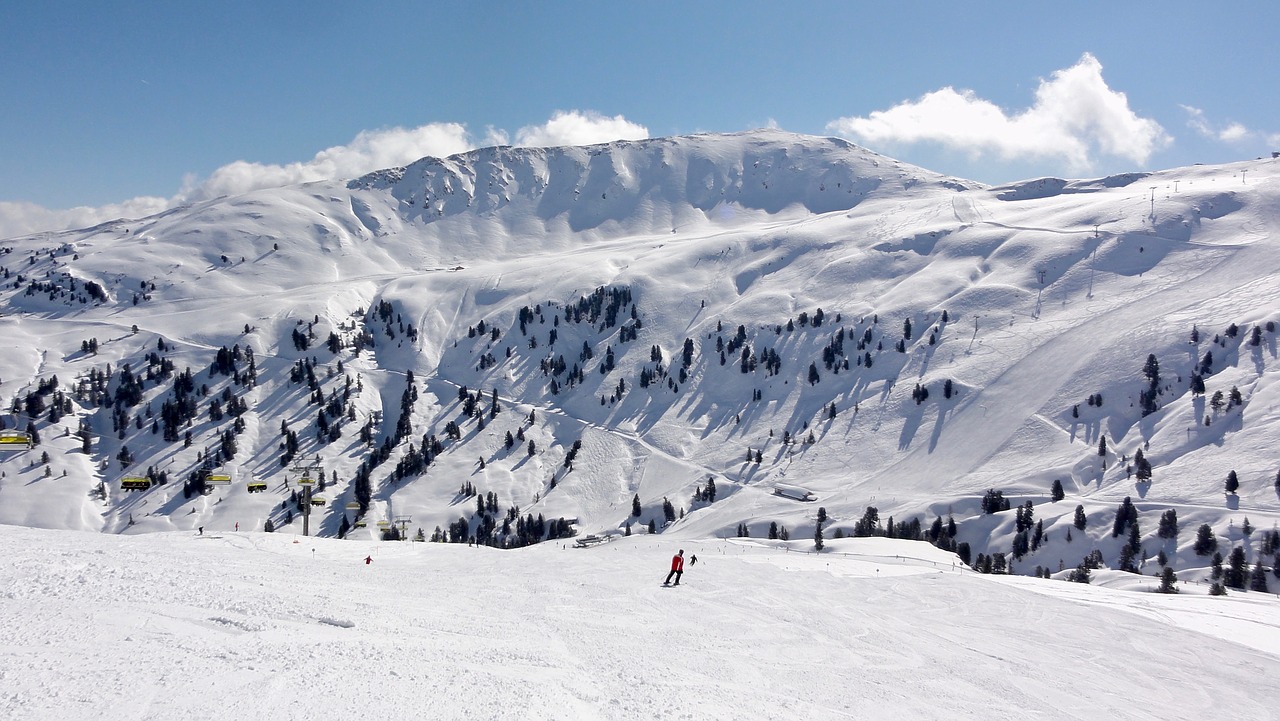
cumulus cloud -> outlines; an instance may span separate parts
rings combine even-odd
[[[595,112],[571,111],[556,111],[546,124],[522,127],[516,132],[515,145],[541,147],[594,144],[618,140],[634,140],[648,138],[647,127],[626,120],[622,115],[608,117]]]
[[[1118,156],[1144,165],[1153,153],[1172,141],[1156,120],[1140,117],[1130,108],[1125,94],[1111,89],[1102,77],[1102,64],[1087,52],[1073,67],[1055,71],[1049,79],[1040,81],[1031,107],[1011,113],[969,91],[946,87],[864,117],[843,117],[829,123],[826,130],[867,144],[904,145],[930,142],[980,158],[991,154],[1004,161],[1061,161],[1073,172],[1088,171],[1099,154]]]
[[[189,201],[248,192],[256,189],[338,178],[353,178],[378,169],[403,165],[428,155],[443,157],[474,148],[475,144],[463,125],[456,123],[434,123],[413,128],[393,128],[360,132],[351,143],[322,150],[308,161],[281,165],[236,161],[217,169],[206,179],[187,192],[184,200]]]
[[[1204,137],[1213,140],[1230,143],[1254,140],[1263,140],[1270,144],[1274,144],[1280,139],[1280,135],[1268,135],[1252,130],[1237,122],[1230,122],[1225,125],[1218,127],[1209,121],[1202,109],[1181,104],[1181,108],[1188,114],[1187,125]]]
[[[405,165],[425,156],[443,157],[479,147],[511,144],[507,131],[489,126],[479,138],[473,137],[462,123],[433,123],[411,128],[396,127],[360,132],[350,143],[324,149],[308,160],[285,164],[269,164],[238,160],[218,168],[205,179],[187,178],[173,197],[140,197],[104,206],[52,210],[33,203],[0,201],[0,238],[90,226],[112,219],[141,217],[183,204],[260,189],[313,181],[353,178],[378,169]],[[545,124],[523,127],[516,133],[515,144],[525,146],[577,145],[648,137],[648,129],[621,116],[608,117],[592,111],[557,111]]]

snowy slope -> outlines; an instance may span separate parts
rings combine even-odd
[[[635,537],[584,550],[549,543],[515,553],[462,545],[339,541],[257,533],[94,535],[9,527],[0,530],[0,568],[7,579],[0,606],[7,639],[0,651],[0,715],[7,719],[185,719],[427,716],[442,719],[578,718],[583,719],[885,719],[918,718],[1013,719],[1273,717],[1277,707],[1258,683],[1280,671],[1274,596],[1142,595],[1070,583],[974,574],[924,544],[883,539],[845,539],[820,557],[754,541],[689,541],[680,546],[699,557],[677,589],[659,586],[676,542]]]
[[[498,498],[498,513],[573,518],[581,533],[615,532],[661,520],[664,497],[686,515],[662,532],[692,538],[732,535],[741,523],[757,538],[776,522],[798,539],[812,537],[818,505],[831,515],[826,531],[848,533],[868,505],[900,520],[954,516],[974,553],[1009,552],[1014,513],[982,517],[978,500],[994,487],[1015,503],[1033,501],[1049,540],[1014,569],[1073,567],[1096,546],[1114,566],[1121,541],[1110,534],[1116,505],[1129,495],[1139,507],[1144,561],[1164,550],[1184,578],[1207,578],[1209,559],[1190,551],[1196,525],[1210,523],[1224,544],[1243,544],[1251,565],[1262,556],[1258,539],[1239,532],[1244,519],[1264,531],[1277,524],[1274,320],[1280,320],[1277,166],[1273,159],[1080,181],[1043,179],[995,189],[939,176],[836,140],[757,131],[550,149],[492,148],[387,170],[351,181],[271,189],[85,230],[6,240],[0,323],[0,403],[26,397],[55,374],[65,390],[94,369],[139,370],[155,352],[211,390],[200,396],[189,448],[150,430],[173,381],[150,382],[121,430],[109,410],[72,397],[69,414],[36,422],[42,445],[0,458],[0,522],[41,527],[127,532],[276,527],[301,532],[286,508],[300,462],[319,464],[332,481],[311,525],[330,537],[354,518],[355,478],[372,451],[358,435],[377,411],[373,447],[394,440],[409,371],[418,394],[406,419],[410,430],[374,469],[367,522],[409,515],[412,530],[480,523],[464,483]],[[186,498],[181,484],[231,427],[231,418],[210,419],[208,404],[228,390],[247,403],[227,486]],[[313,389],[288,377],[297,360],[311,358],[324,400],[345,395],[341,438],[318,442]],[[256,386],[208,373],[217,349],[237,345],[255,353]],[[598,288],[629,293],[614,322],[569,317]],[[395,478],[395,465],[421,449],[424,434],[446,441],[426,472]],[[1161,365],[1157,411],[1144,417],[1138,405],[1148,353]],[[148,470],[169,472],[169,483],[141,493],[123,493],[120,478]],[[1137,484],[1125,471],[1140,447],[1154,465],[1153,484]],[[1175,542],[1155,538],[1156,520],[1176,508],[1183,528]],[[460,414],[462,387],[479,392],[484,427]],[[817,495],[812,505],[773,494],[776,483],[798,485]],[[282,421],[298,434],[299,456],[282,466]],[[1201,397],[1188,386],[1207,350],[1213,355]],[[755,369],[741,372],[742,347],[720,355],[739,328]],[[692,501],[693,491],[711,477],[720,491],[714,504]],[[1215,411],[1208,399],[1236,387],[1243,404]],[[1090,527],[1065,540],[1076,504],[1084,506]],[[583,370],[580,383],[548,371],[560,359]],[[94,433],[87,457],[76,434],[82,419]],[[1047,503],[1054,479],[1065,485],[1066,500]],[[823,361],[838,332],[844,337],[832,367]],[[1223,494],[1230,469],[1242,480],[1238,494]],[[294,347],[293,331],[314,335],[307,350]],[[267,493],[245,494],[249,480],[267,481]],[[345,345],[336,355],[323,346],[331,332]],[[766,349],[781,359],[776,374],[765,369]],[[362,333],[375,344],[355,354],[351,345]],[[576,440],[582,443],[570,472],[564,460]],[[680,381],[686,338],[695,351]],[[444,439],[450,420],[461,426],[458,441]],[[640,388],[641,371],[658,374],[653,386]],[[600,372],[608,349],[615,353],[614,370]],[[87,297],[88,282],[97,283],[106,299]],[[488,413],[496,389],[502,413]],[[506,433],[526,437],[507,449]]]

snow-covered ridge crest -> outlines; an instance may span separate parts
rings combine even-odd
[[[794,206],[815,213],[849,210],[871,196],[928,189],[966,190],[983,187],[973,182],[953,179],[880,155],[840,139],[806,136],[773,130],[757,130],[731,134],[704,134],[582,146],[542,148],[489,147],[444,158],[426,157],[406,167],[378,171],[349,182],[349,190],[385,190],[398,200],[402,216],[424,222],[467,212],[490,214],[510,208],[512,213],[529,213],[546,222],[563,216],[574,231],[592,229],[611,221],[624,223],[665,214],[677,216],[689,208],[710,213],[720,205],[775,213]]]

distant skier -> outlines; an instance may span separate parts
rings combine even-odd
[[[365,564],[367,565],[371,564],[372,560],[371,555],[366,557],[364,560]]]
[[[199,534],[197,534],[203,536],[203,526],[202,526],[198,528]]]
[[[672,559],[671,569],[663,585],[679,585],[683,571],[684,561],[683,556],[684,552],[682,548]],[[675,578],[675,584],[670,583],[673,575]]]
[[[697,558],[696,554],[692,554],[690,560],[690,566],[696,565],[698,559]]]

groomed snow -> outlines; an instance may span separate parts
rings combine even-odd
[[[836,539],[821,556],[755,541],[685,540],[678,545],[699,558],[678,589],[660,586],[677,543],[652,536],[631,536],[588,549],[550,543],[515,552],[442,544],[357,542],[257,533],[158,533],[128,536],[4,527],[0,529],[0,628],[0,717],[10,720],[403,718],[464,719],[1064,719],[1273,718],[1277,707],[1265,689],[1280,670],[1276,598],[1258,594],[1157,596],[1057,581],[975,575],[927,544],[877,539]]]

